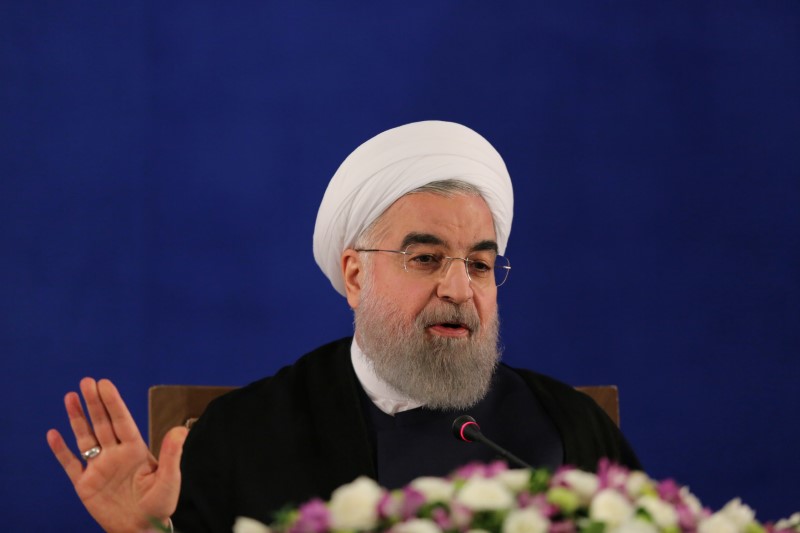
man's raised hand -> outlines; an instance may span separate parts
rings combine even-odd
[[[93,518],[107,531],[116,533],[145,531],[151,527],[150,520],[155,519],[163,523],[175,511],[180,488],[180,458],[188,429],[180,427],[174,428],[165,435],[158,462],[151,454],[117,389],[109,380],[96,381],[86,377],[79,383],[89,416],[84,411],[77,393],[69,391],[64,400],[66,409],[79,453],[84,453],[98,446],[101,453],[86,460],[86,465],[69,449],[60,433],[52,428],[47,434],[48,444],[72,483],[79,497]]]

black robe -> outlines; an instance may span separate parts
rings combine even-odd
[[[229,393],[214,401],[194,426],[186,442],[181,465],[182,485],[178,509],[172,518],[177,530],[186,533],[210,531],[229,533],[236,516],[248,516],[269,524],[274,518],[274,512],[287,505],[296,505],[315,497],[328,498],[334,489],[362,475],[376,478],[374,438],[363,403],[364,394],[350,362],[351,339],[347,338],[318,348],[276,374]],[[600,458],[605,457],[633,468],[640,468],[637,458],[616,426],[589,397],[560,382],[534,372],[504,367],[522,378],[560,437],[564,463],[594,471]],[[415,472],[413,477],[431,473]]]

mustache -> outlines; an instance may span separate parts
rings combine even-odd
[[[459,324],[469,329],[471,333],[477,333],[480,329],[480,320],[476,309],[472,306],[461,304],[438,303],[427,306],[420,312],[415,321],[418,326],[422,328],[426,328],[438,324]]]

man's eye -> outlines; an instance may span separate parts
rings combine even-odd
[[[471,271],[475,273],[484,274],[491,272],[492,268],[491,265],[486,262],[478,260],[472,260],[469,264]]]
[[[411,259],[412,263],[421,266],[432,266],[440,264],[440,258],[435,254],[425,253],[413,255]]]

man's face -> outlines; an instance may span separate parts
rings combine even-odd
[[[375,252],[368,254],[350,251],[343,255],[348,301],[355,311],[357,340],[380,377],[405,394],[432,407],[461,408],[474,404],[485,395],[498,357],[497,287],[493,283],[479,284],[469,280],[463,261],[453,260],[440,275],[422,278],[404,270],[402,254]],[[476,250],[496,247],[493,221],[486,202],[479,196],[456,195],[450,198],[430,193],[418,193],[402,197],[385,212],[380,222],[379,241],[372,243],[376,249],[403,250],[409,242],[435,242],[449,257],[465,257]]]

